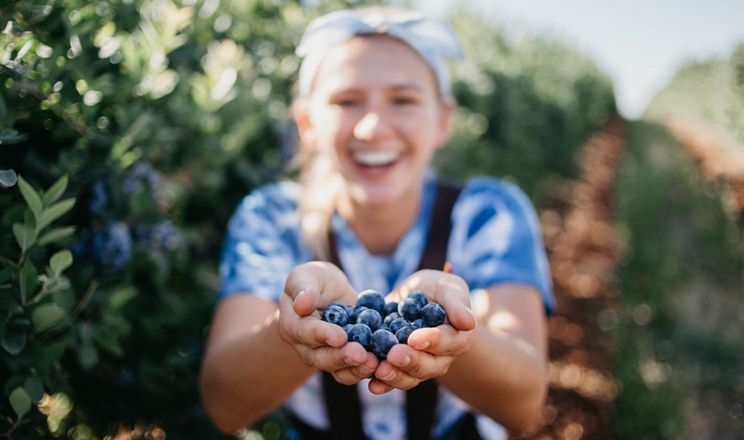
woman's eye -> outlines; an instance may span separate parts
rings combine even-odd
[[[393,103],[397,105],[408,105],[413,104],[417,101],[414,98],[405,96],[401,96],[403,97],[396,97],[393,99]]]
[[[332,104],[342,107],[349,107],[354,106],[358,104],[358,100],[351,98],[337,98],[332,101]]]

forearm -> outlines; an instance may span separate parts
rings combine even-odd
[[[453,362],[447,374],[440,379],[450,390],[481,412],[498,421],[512,432],[521,432],[531,427],[535,420],[543,403],[547,389],[543,354],[536,352],[532,346],[507,334],[493,334],[483,328],[479,328],[472,337],[470,350]]]
[[[204,359],[200,381],[203,404],[216,426],[224,432],[231,432],[250,425],[258,419],[283,403],[291,393],[304,383],[315,370],[303,364],[292,347],[280,338],[276,314],[273,314],[267,321],[245,337],[233,339],[210,349]]]
[[[539,293],[530,287],[518,285],[501,285],[476,292],[473,298],[473,310],[479,322],[471,338],[469,350],[455,360],[442,380],[452,391],[479,411],[493,418],[514,433],[520,433],[532,427],[538,417],[547,392],[546,366],[547,336],[546,321]]]

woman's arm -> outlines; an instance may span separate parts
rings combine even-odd
[[[215,312],[203,360],[200,383],[203,405],[217,427],[227,433],[253,424],[258,419],[279,406],[318,369],[332,372],[345,383],[355,383],[371,374],[378,362],[358,344],[347,344],[345,332],[340,327],[321,321],[316,310],[336,301],[352,301],[355,296],[354,291],[341,271],[330,263],[313,262],[297,266],[288,276],[279,305],[249,294],[235,294],[221,301]]]
[[[308,379],[315,369],[301,363],[292,347],[281,339],[278,329],[278,306],[272,302],[247,294],[235,294],[219,302],[214,315],[203,360],[200,379],[200,388],[203,405],[210,418],[221,431],[229,433],[250,425],[286,400],[292,392]]]
[[[401,290],[421,289],[430,294],[430,299],[443,305],[447,313],[448,324],[416,330],[408,337],[408,344],[395,345],[375,372],[375,380],[370,382],[370,392],[381,394],[393,388],[409,389],[424,380],[435,378],[476,409],[492,418],[514,433],[520,433],[532,427],[538,417],[546,395],[546,324],[543,301],[535,288],[519,285],[501,285],[478,291],[473,298],[471,316],[468,287],[458,276],[435,271],[422,271],[413,275]]]
[[[478,410],[494,419],[514,433],[523,432],[533,427],[539,415],[547,392],[546,369],[547,333],[544,306],[538,291],[531,287],[519,285],[501,285],[479,291],[473,299],[473,310],[478,320],[478,325],[470,340],[470,350],[453,361],[447,374],[439,378],[450,390]]]

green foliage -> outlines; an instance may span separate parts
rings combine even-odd
[[[243,195],[258,184],[278,178],[294,148],[293,131],[287,117],[298,60],[293,50],[308,19],[328,10],[360,2],[339,0],[316,2],[269,0],[101,0],[18,0],[0,7],[0,190],[0,322],[2,329],[0,372],[0,438],[101,437],[122,425],[157,424],[172,438],[220,438],[201,411],[196,386],[202,343],[214,300],[220,246],[226,221]],[[571,176],[574,150],[614,111],[610,84],[587,59],[558,44],[536,39],[513,45],[475,17],[457,18],[470,59],[455,72],[455,90],[461,103],[451,147],[442,156],[443,171],[454,176],[477,174],[511,175],[538,198],[554,180]],[[271,419],[262,426],[276,431]]]
[[[723,135],[736,141],[740,144],[744,143],[744,74],[744,44],[740,44],[728,58],[722,58],[690,62],[679,69],[668,85],[653,98],[643,117],[653,121],[662,121],[671,117],[683,117],[713,128]]]
[[[20,175],[16,183],[23,201],[4,213],[1,222],[4,230],[11,230],[15,241],[3,240],[0,257],[0,342],[3,352],[3,363],[0,367],[4,380],[5,398],[0,406],[13,422],[7,432],[15,431],[29,418],[33,403],[42,399],[45,386],[53,382],[54,366],[61,360],[62,354],[58,347],[70,344],[74,334],[77,308],[73,300],[69,278],[64,273],[73,263],[72,253],[64,245],[75,230],[71,227],[57,227],[52,225],[71,210],[75,202],[74,198],[61,199],[67,188],[68,179],[65,175],[43,192],[34,188]]]
[[[589,58],[560,42],[545,36],[527,36],[519,40],[508,39],[500,29],[466,13],[460,13],[451,20],[463,42],[466,58],[454,67],[455,92],[460,108],[457,113],[451,145],[441,153],[438,164],[445,174],[461,177],[474,174],[494,175],[514,179],[538,204],[545,198],[557,182],[576,177],[575,154],[591,134],[609,120],[616,112],[612,83]]]
[[[621,318],[615,332],[617,352],[622,354],[614,371],[621,384],[621,393],[615,404],[615,438],[675,439],[708,436],[715,438],[734,438],[744,427],[736,405],[744,399],[744,333],[741,329],[741,293],[744,289],[744,260],[740,232],[720,202],[719,188],[703,180],[694,163],[660,126],[640,122],[631,125],[627,153],[619,171],[617,183],[617,218],[627,239],[624,258],[618,274],[623,300]]]
[[[3,229],[0,237],[2,336],[0,434],[20,438],[67,432],[105,434],[120,424],[131,426],[138,422],[161,424],[173,438],[209,438],[217,435],[200,410],[196,384],[202,342],[214,299],[217,262],[224,224],[239,200],[253,186],[277,177],[292,149],[290,126],[285,121],[298,60],[293,51],[301,30],[312,15],[348,3],[337,0],[312,7],[297,1],[244,0],[227,2],[154,0],[42,1],[21,0],[0,6],[0,141],[0,199]]]

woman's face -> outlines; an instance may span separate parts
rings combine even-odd
[[[315,77],[313,88],[297,114],[298,127],[304,146],[329,157],[345,182],[343,194],[349,203],[376,206],[398,202],[412,202],[411,198],[419,194],[424,173],[434,152],[447,142],[449,120],[453,104],[440,98],[434,75],[428,65],[412,48],[388,36],[355,37],[330,51],[324,59]]]

